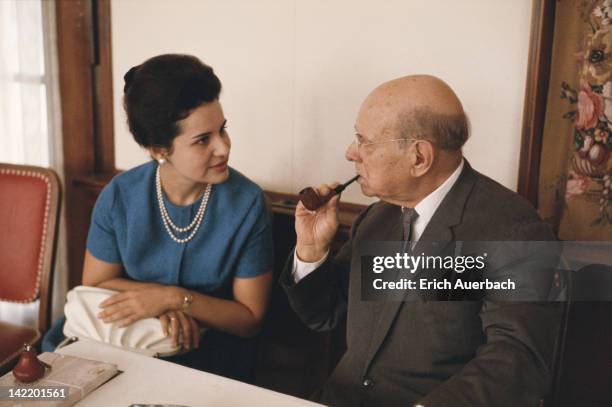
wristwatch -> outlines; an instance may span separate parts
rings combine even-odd
[[[188,309],[191,304],[193,301],[193,296],[190,291],[186,291],[184,295],[182,304],[181,309],[184,310]]]

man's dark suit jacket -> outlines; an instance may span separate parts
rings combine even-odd
[[[411,406],[417,402],[429,407],[523,406],[536,407],[548,389],[551,362],[560,319],[560,308],[552,304],[520,302],[466,301],[373,302],[361,300],[360,255],[353,249],[368,241],[402,240],[401,207],[378,201],[366,209],[352,226],[351,237],[335,258],[328,259],[318,268],[297,283],[292,282],[292,256],[281,276],[281,282],[296,313],[312,330],[330,330],[343,318],[347,317],[347,350],[323,388],[314,397],[329,406]],[[529,203],[520,196],[474,170],[465,162],[463,172],[440,205],[421,236],[420,241],[483,241],[554,240],[554,235]]]

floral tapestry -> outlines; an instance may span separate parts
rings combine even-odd
[[[539,186],[539,210],[542,215],[555,229],[562,240],[612,240],[612,0],[556,1],[555,30],[545,125],[543,139]]]

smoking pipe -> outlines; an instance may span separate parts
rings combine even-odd
[[[345,188],[356,180],[360,176],[358,175],[346,182],[332,189],[330,193],[322,197],[318,194],[314,188],[309,187],[302,189],[299,193],[299,199],[307,209],[313,211],[318,209],[331,199],[334,196],[342,192]]]

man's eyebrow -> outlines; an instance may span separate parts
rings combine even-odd
[[[357,129],[355,129],[355,136],[356,136],[367,141],[369,139],[366,137],[362,134],[357,131]]]

